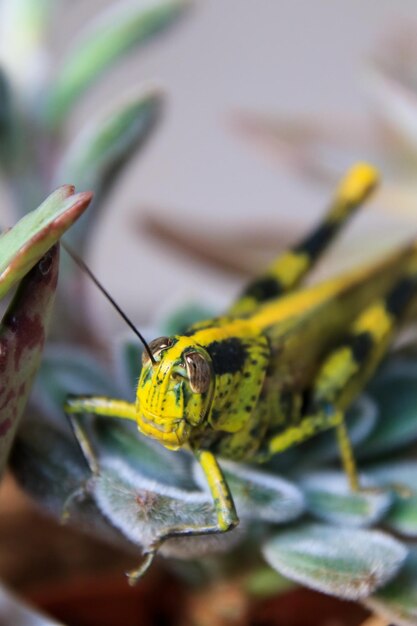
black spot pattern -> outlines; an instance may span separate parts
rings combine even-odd
[[[352,336],[348,341],[347,345],[351,348],[353,356],[356,362],[360,364],[365,361],[373,347],[374,343],[372,336],[369,332],[364,332]]]
[[[408,277],[402,279],[390,292],[386,300],[386,308],[389,313],[396,317],[400,316],[409,303],[411,299],[417,292],[417,279],[414,277]]]
[[[276,297],[282,294],[283,290],[281,283],[276,279],[272,277],[263,277],[251,283],[247,289],[243,292],[243,296],[254,298],[257,302],[263,302]]]
[[[215,374],[221,375],[226,374],[233,374],[242,370],[244,366],[247,355],[247,350],[242,341],[239,338],[233,337],[222,341],[214,341],[206,347],[207,351],[211,357]]]

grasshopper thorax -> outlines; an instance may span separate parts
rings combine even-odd
[[[143,366],[137,389],[137,421],[139,430],[144,434],[157,440],[167,448],[176,449],[187,443],[193,429],[201,425],[207,417],[211,407],[214,389],[214,377],[211,359],[206,350],[188,337],[176,336],[172,337],[161,337],[149,343],[154,363],[145,352],[143,358]]]

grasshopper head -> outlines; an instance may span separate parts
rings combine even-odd
[[[188,442],[192,430],[204,421],[210,409],[214,387],[214,380],[211,359],[206,350],[187,337],[161,337],[148,344],[156,362],[151,361],[148,355],[144,353],[142,370],[137,389],[137,418],[139,430],[144,434],[156,439],[167,448],[177,449]]]

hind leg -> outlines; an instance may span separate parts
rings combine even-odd
[[[411,267],[384,299],[378,300],[364,310],[355,320],[345,341],[325,359],[312,386],[310,402],[305,416],[299,425],[286,430],[281,434],[271,439],[268,444],[268,454],[275,454],[328,428],[335,427],[343,466],[352,489],[356,491],[359,487],[358,475],[353,452],[344,421],[345,410],[364,388],[385,355],[395,332],[410,310],[415,306],[417,299],[417,273],[416,268]]]
[[[368,197],[377,184],[378,178],[376,170],[371,165],[359,163],[350,169],[339,185],[329,209],[321,223],[297,245],[278,257],[262,275],[250,283],[230,310],[231,314],[239,315],[249,313],[262,303],[279,296],[295,288],[313,266],[362,202]]]

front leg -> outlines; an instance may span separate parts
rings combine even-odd
[[[215,524],[197,527],[193,526],[172,528],[156,539],[150,547],[146,550],[144,562],[136,569],[128,573],[129,584],[134,585],[143,575],[147,570],[152,562],[154,557],[161,546],[166,540],[176,537],[188,537],[223,533],[231,530],[238,525],[239,520],[228,484],[215,456],[210,451],[201,450],[193,452],[203,471],[206,478],[213,501],[217,519]]]
[[[122,419],[127,419],[136,422],[136,409],[135,405],[126,401],[102,396],[68,396],[64,406],[64,410],[70,422],[71,427],[78,442],[85,458],[93,474],[98,474],[99,470],[98,460],[87,435],[77,416],[81,415],[90,414],[98,416],[112,417]]]

